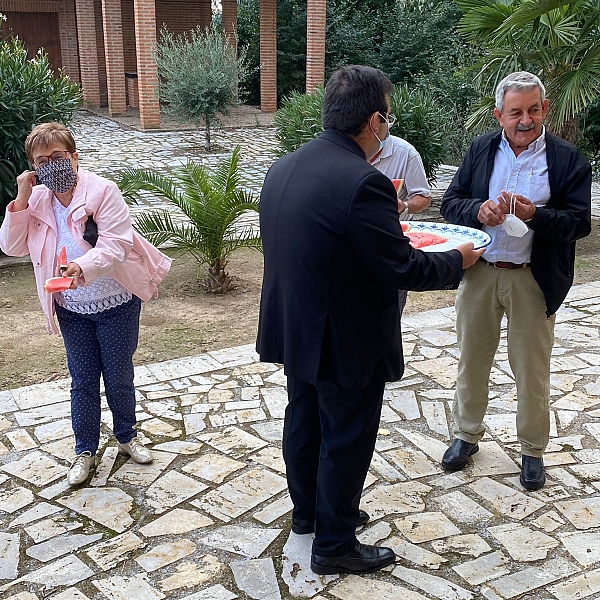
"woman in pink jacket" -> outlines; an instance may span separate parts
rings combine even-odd
[[[99,445],[101,405],[100,378],[102,374],[107,401],[113,416],[113,430],[120,451],[139,463],[152,463],[152,455],[137,439],[136,424],[133,355],[137,347],[141,304],[156,295],[157,286],[170,269],[171,259],[158,250],[133,230],[127,206],[114,183],[78,167],[78,156],[73,136],[62,124],[46,123],[33,128],[25,143],[25,150],[36,171],[26,171],[17,178],[18,192],[16,199],[8,205],[5,219],[0,229],[0,247],[7,255],[18,256],[30,255],[34,268],[39,298],[46,316],[48,333],[58,333],[54,320],[56,314],[65,345],[71,379],[71,416],[75,439],[75,457],[67,476],[70,485],[79,485],[87,479]],[[68,266],[62,276],[74,278],[69,290],[49,294],[44,293],[44,281],[58,274],[57,258],[62,247],[66,248]],[[42,184],[36,186],[36,175]]]

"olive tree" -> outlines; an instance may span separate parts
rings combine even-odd
[[[166,111],[173,116],[192,123],[199,128],[204,124],[205,130],[205,150],[210,151],[210,128],[218,119],[219,114],[229,114],[230,109],[238,100],[238,84],[247,76],[244,47],[237,50],[228,37],[217,28],[212,26],[205,29],[198,27],[190,32],[175,36],[164,27],[161,31],[155,54],[159,78],[158,92],[160,101]]]

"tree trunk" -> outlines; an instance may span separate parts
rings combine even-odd
[[[203,285],[207,293],[222,294],[227,293],[236,289],[230,276],[225,270],[225,266],[227,265],[227,260],[219,261],[215,264],[208,267],[208,275],[203,281]]]
[[[211,142],[210,137],[210,121],[206,116],[205,119],[205,140],[204,147],[207,152],[211,151],[210,150],[210,146]]]
[[[579,119],[576,115],[565,122],[560,129],[556,134],[560,137],[571,143],[575,145],[579,142],[580,138],[580,134]]]

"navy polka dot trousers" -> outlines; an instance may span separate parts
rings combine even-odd
[[[65,309],[55,304],[55,309],[66,350],[69,370],[72,378],[71,393],[71,415],[76,444],[75,451],[77,455],[86,450],[95,455],[99,444],[101,415],[100,378],[102,374],[107,401],[113,417],[113,432],[119,443],[126,443],[136,436],[135,398],[133,358],[138,342],[141,300],[134,295],[129,302],[95,314],[80,314]]]

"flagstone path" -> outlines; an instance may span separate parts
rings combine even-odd
[[[549,599],[568,600],[600,598],[600,281],[574,287],[558,314],[551,376],[551,441],[545,457],[549,483],[539,492],[525,492],[518,483],[519,455],[515,429],[515,387],[506,352],[505,330],[492,372],[487,431],[480,450],[462,473],[445,474],[438,464],[450,438],[450,405],[456,378],[457,351],[453,307],[404,317],[405,378],[386,387],[380,430],[361,505],[372,517],[358,535],[363,542],[390,545],[399,557],[396,564],[369,576],[316,576],[309,569],[311,536],[290,533],[290,506],[281,451],[282,421],[286,404],[285,378],[280,366],[259,362],[252,346],[225,349],[136,368],[139,432],[156,457],[152,466],[137,465],[117,454],[107,407],[103,407],[102,438],[95,473],[87,485],[71,490],[64,479],[73,450],[68,379],[0,392],[0,598],[8,600],[153,600],[157,599],[202,600],[313,598],[317,600],[462,600]],[[84,123],[77,140],[84,164],[98,171],[110,148],[92,159]],[[165,138],[151,151],[147,137],[127,151],[142,163],[167,144]],[[269,162],[261,142],[270,131],[256,130],[255,157],[244,159],[258,166]],[[104,123],[118,153],[131,133]]]

